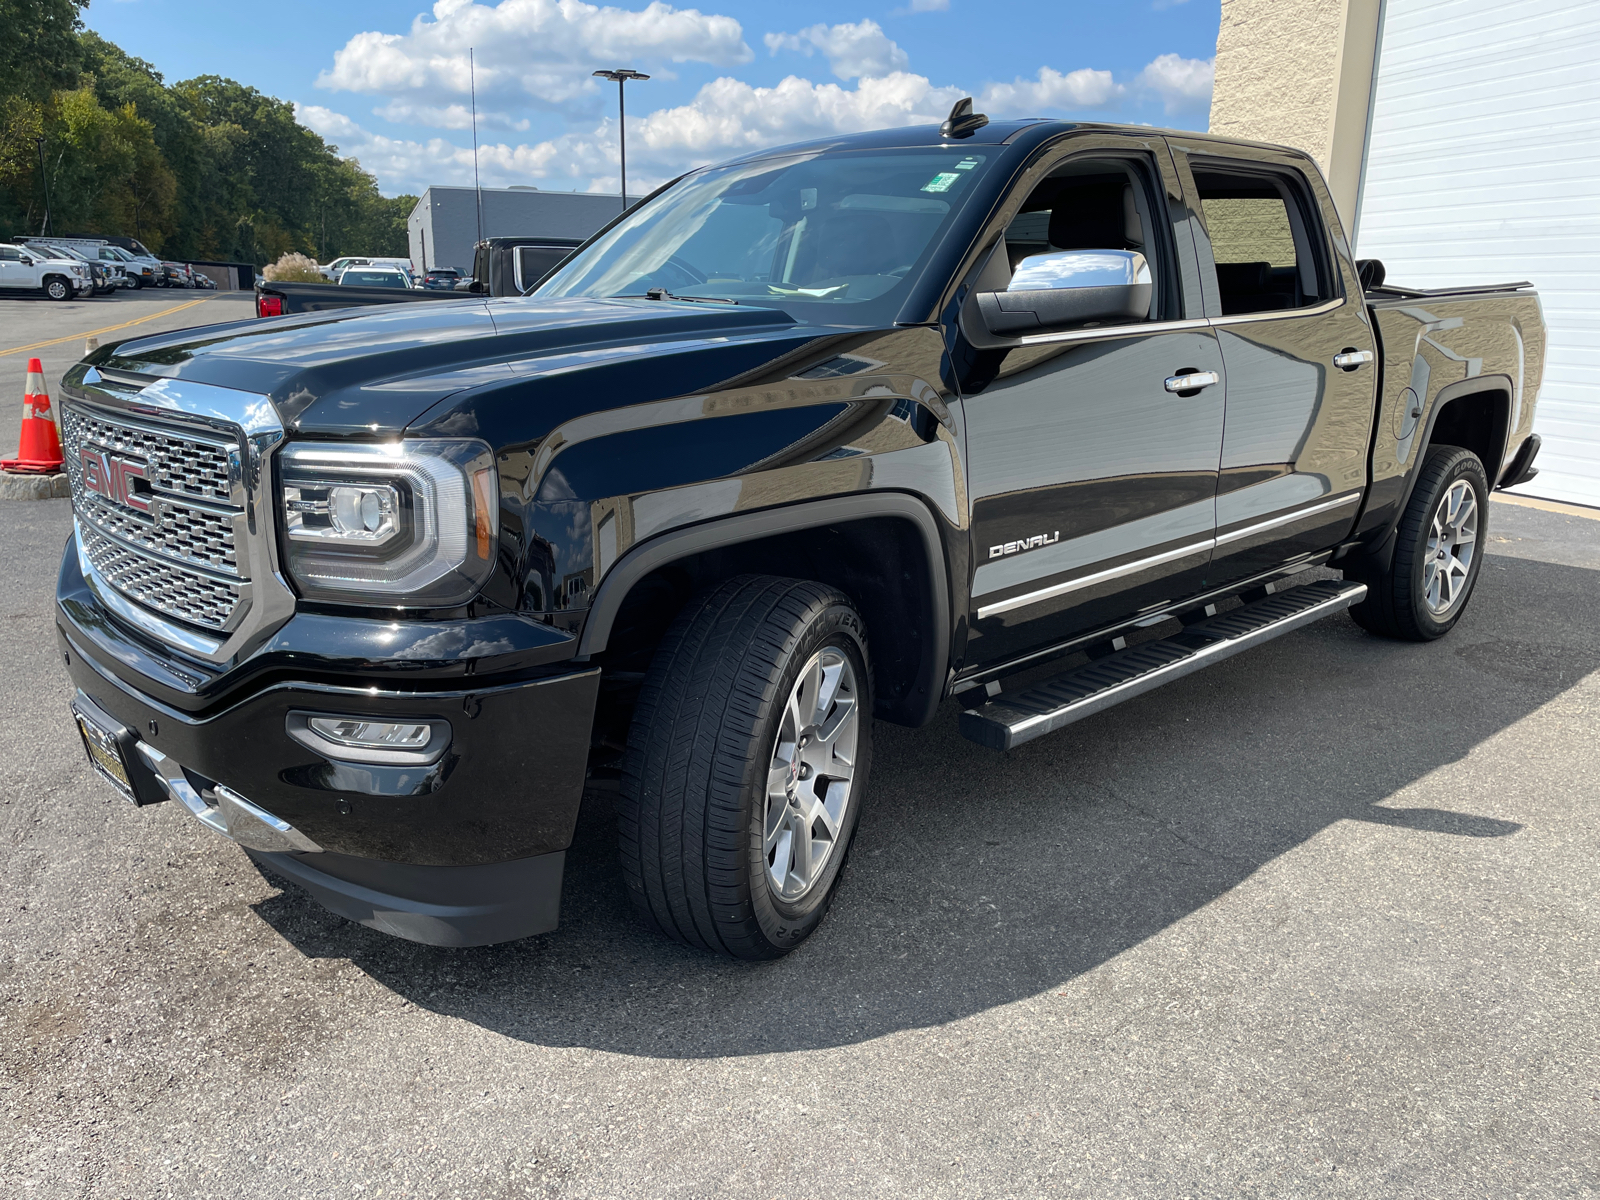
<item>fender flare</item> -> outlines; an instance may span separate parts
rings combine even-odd
[[[933,621],[932,653],[922,663],[915,693],[927,697],[923,723],[930,719],[943,695],[952,631],[948,564],[938,524],[929,505],[912,494],[888,491],[832,497],[732,515],[665,532],[630,549],[607,573],[596,590],[580,638],[575,660],[584,661],[605,650],[612,627],[631,588],[652,572],[671,563],[696,554],[777,535],[876,518],[891,518],[911,522],[921,537],[926,560]]]
[[[1510,376],[1496,374],[1470,377],[1445,386],[1436,393],[1421,431],[1414,465],[1408,474],[1404,490],[1381,536],[1373,544],[1375,549],[1366,556],[1386,571],[1393,555],[1396,532],[1412,497],[1426,452],[1433,444],[1433,436],[1439,415],[1450,402],[1464,396],[1496,391],[1504,396],[1505,408],[1505,428],[1502,435],[1499,462],[1491,471],[1486,463],[1491,491],[1497,486],[1497,475],[1505,467],[1510,433],[1510,416],[1515,390]]]

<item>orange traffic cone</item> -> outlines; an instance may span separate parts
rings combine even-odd
[[[63,460],[57,428],[50,410],[50,400],[46,391],[41,360],[32,357],[28,363],[25,382],[24,409],[17,457],[0,461],[0,468],[10,472],[33,473],[53,473],[62,470]]]

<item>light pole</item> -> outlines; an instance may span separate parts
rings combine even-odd
[[[615,69],[593,71],[594,76],[614,81],[619,85],[619,136],[621,179],[621,196],[623,211],[627,209],[626,188],[625,113],[624,87],[627,80],[639,81],[648,80],[651,76],[629,69]]]
[[[40,136],[35,138],[41,173],[41,181],[44,192],[45,206],[44,218],[41,228],[41,236],[47,236],[51,231],[51,207],[45,159],[43,152],[44,137]]]

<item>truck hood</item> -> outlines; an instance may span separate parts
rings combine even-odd
[[[674,343],[703,344],[779,334],[796,326],[791,317],[777,309],[629,299],[473,299],[422,304],[396,304],[218,325],[135,339],[99,349],[88,363],[142,375],[195,381],[269,396],[287,428],[311,435],[380,437],[398,434],[419,415],[454,393],[537,371],[540,358],[558,356],[570,364],[572,351],[632,344],[669,348]]]

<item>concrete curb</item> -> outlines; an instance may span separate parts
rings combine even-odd
[[[42,500],[54,498],[70,498],[69,478],[62,472],[50,475],[0,472],[0,500]]]

